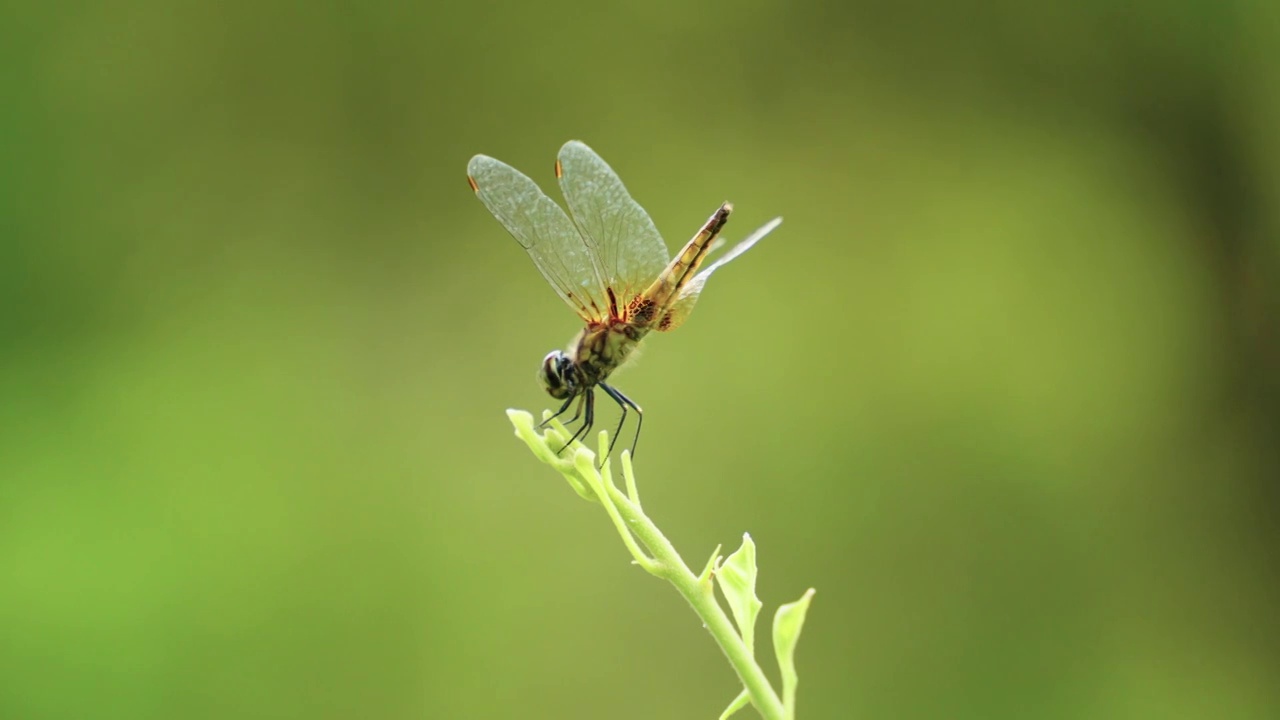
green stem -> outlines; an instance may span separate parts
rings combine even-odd
[[[695,611],[738,675],[753,704],[766,720],[783,720],[785,711],[782,702],[732,624],[731,620],[715,598],[710,578],[703,582],[690,570],[676,550],[651,520],[610,482],[605,482],[605,487],[618,511],[634,534],[648,549],[660,567],[659,575],[671,582]]]
[[[586,499],[600,501],[636,562],[651,574],[668,580],[688,602],[719,646],[740,679],[752,703],[765,720],[783,720],[787,717],[784,705],[714,594],[712,571],[701,577],[692,572],[672,545],[642,510],[629,456],[623,452],[622,463],[628,494],[623,494],[614,483],[607,458],[601,472],[595,467],[595,459],[590,452],[573,450],[570,460],[563,458],[547,444],[548,435],[554,434],[558,443],[568,436],[559,423],[553,422],[549,433],[541,435],[536,432],[531,414],[509,409],[508,414],[516,428],[516,434],[524,440],[539,458],[561,471],[577,492]],[[607,455],[607,437],[603,432],[600,437],[601,456]],[[645,554],[636,541],[648,548],[649,554]],[[709,570],[714,568],[717,560],[713,557]]]
[[[613,522],[623,541],[637,563],[648,572],[659,577],[665,577],[664,569],[656,562],[645,554],[636,543],[636,536],[612,499],[618,493],[611,480],[611,475],[605,476],[595,470],[593,457],[587,453],[575,455],[575,463],[579,473],[590,485]],[[610,471],[607,461],[603,470]]]

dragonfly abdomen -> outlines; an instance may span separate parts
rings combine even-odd
[[[725,202],[715,211],[702,228],[669,263],[659,277],[638,297],[632,303],[633,321],[639,323],[661,321],[661,317],[692,278],[707,255],[732,212],[732,203]]]

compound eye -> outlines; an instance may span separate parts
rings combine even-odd
[[[545,357],[538,373],[539,379],[548,393],[553,397],[559,399],[565,399],[573,395],[567,372],[572,365],[562,351],[553,351]]]

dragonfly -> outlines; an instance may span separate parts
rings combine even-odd
[[[600,156],[581,141],[568,141],[559,151],[554,171],[570,213],[546,195],[533,180],[512,167],[487,155],[477,154],[468,163],[468,183],[484,205],[527,252],[542,275],[585,325],[565,349],[547,353],[536,375],[549,396],[564,403],[540,427],[565,414],[576,401],[578,407],[566,426],[583,417],[583,422],[559,453],[589,432],[595,422],[595,389],[599,389],[621,408],[621,418],[605,457],[611,454],[631,409],[636,415],[636,429],[630,452],[633,458],[643,422],[642,408],[607,380],[633,356],[648,333],[673,331],[687,320],[711,274],[747,251],[781,223],[780,216],[764,225],[704,269],[699,270],[710,253],[725,244],[719,237],[734,207],[725,201],[673,258],[648,213],[631,196],[618,176]]]

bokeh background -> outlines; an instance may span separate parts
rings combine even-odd
[[[512,437],[504,409],[549,407],[533,376],[542,354],[568,341],[578,324],[466,185],[465,162],[477,151],[503,158],[554,191],[551,161],[565,139],[583,138],[611,162],[673,246],[687,239],[721,200],[735,201],[731,240],[779,214],[786,224],[717,278],[684,329],[649,341],[644,358],[617,381],[648,413],[637,465],[647,508],[693,565],[748,530],[759,544],[765,617],[812,585],[818,590],[799,649],[801,718],[1280,718],[1276,514],[1280,425],[1280,132],[1280,5],[1258,2],[992,2],[302,3],[256,2],[19,3],[2,11],[0,138],[0,718],[713,718],[738,691],[733,674],[678,595],[633,566],[606,519]]]

